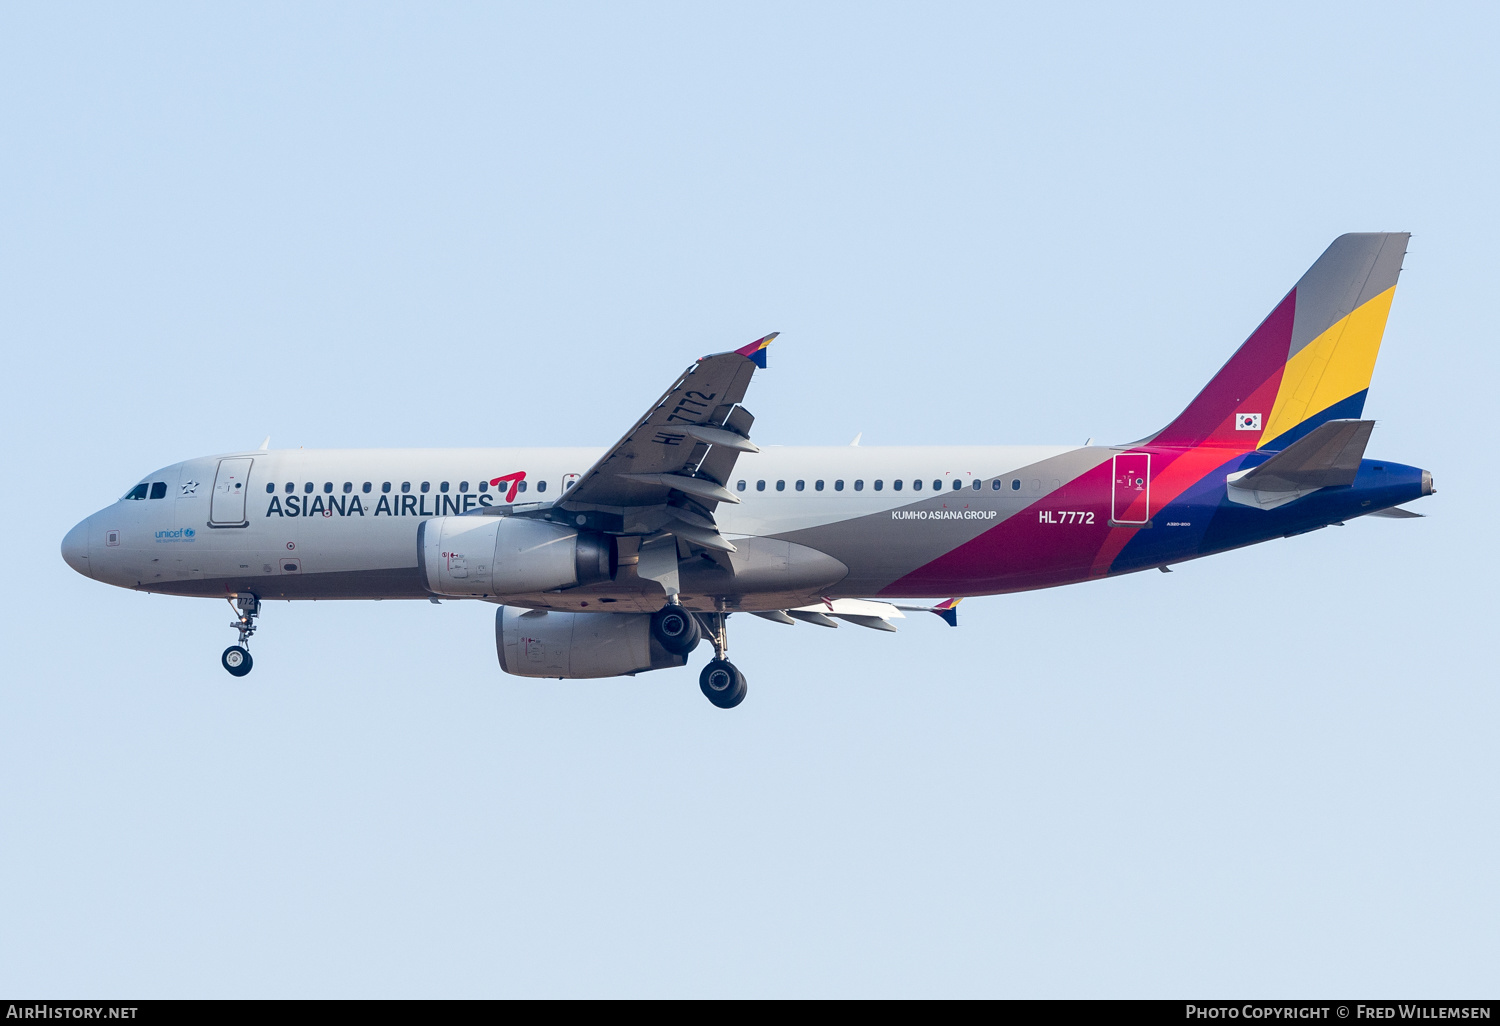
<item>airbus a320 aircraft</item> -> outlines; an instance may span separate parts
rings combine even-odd
[[[774,335],[695,362],[610,449],[544,449],[249,451],[188,460],[155,472],[66,534],[61,555],[73,569],[96,580],[139,591],[230,599],[239,636],[221,661],[237,677],[252,669],[248,643],[266,599],[474,599],[496,603],[496,644],[501,668],[512,675],[557,678],[608,677],[683,665],[704,637],[715,654],[700,675],[701,690],[717,707],[733,708],[747,695],[745,678],[727,659],[727,621],[732,612],[832,627],[842,621],[887,631],[904,610],[931,610],[956,626],[956,599],[1049,587],[1155,568],[1368,515],[1417,517],[1397,505],[1434,492],[1430,472],[1363,456],[1374,422],[1360,419],[1409,237],[1408,233],[1370,233],[1338,237],[1180,415],[1141,442],[1106,446],[755,447],[752,416],[741,403]],[[936,606],[903,602],[934,594],[955,596]]]

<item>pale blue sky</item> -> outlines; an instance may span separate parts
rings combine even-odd
[[[1492,7],[1352,6],[797,5],[774,6],[8,5],[0,13],[0,331],[6,370],[3,536],[13,541],[0,612],[0,992],[48,996],[927,995],[1484,995],[1496,990],[1500,901],[1493,599],[1497,90]],[[1338,233],[1414,231],[1366,413],[1379,421],[1371,453],[1433,470],[1439,488],[1422,522],[1364,521],[1155,573],[1060,590],[965,602],[960,630],[914,618],[896,635],[733,621],[734,656],[751,681],[747,703],[726,715],[698,695],[696,667],[605,682],[524,682],[498,671],[489,605],[409,603],[269,605],[245,681],[219,669],[229,619],[222,603],[137,595],[81,579],[57,555],[64,531],[161,464],[248,446],[608,445],[693,357],[782,331],[748,401],[762,443],[1127,441],[1172,417]]]

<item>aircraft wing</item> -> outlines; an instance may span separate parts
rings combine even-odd
[[[748,438],[754,417],[740,405],[755,370],[766,366],[766,348],[778,333],[773,333],[737,350],[706,356],[688,367],[647,411],[552,507],[572,515],[568,520],[603,530],[643,535],[664,529],[690,545],[717,552],[735,551],[720,535],[712,516],[719,503],[740,501],[726,486],[740,453],[758,451]]]

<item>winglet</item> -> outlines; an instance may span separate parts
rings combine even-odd
[[[960,598],[953,598],[940,603],[931,610],[939,616],[951,627],[957,627],[957,606],[963,600]]]
[[[765,369],[767,365],[766,349],[773,340],[778,336],[780,332],[773,332],[742,348],[735,350],[735,352],[751,360],[761,369]]]

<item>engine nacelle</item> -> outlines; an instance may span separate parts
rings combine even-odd
[[[649,613],[594,613],[529,610],[501,605],[496,614],[496,643],[501,668],[507,673],[520,676],[554,678],[595,678],[616,676],[685,665],[688,656],[668,653],[651,635]]]
[[[529,518],[486,516],[449,516],[427,519],[420,524],[418,534],[419,566],[430,592],[443,596],[480,598],[541,592],[612,579],[617,560],[616,551],[610,537]]]

